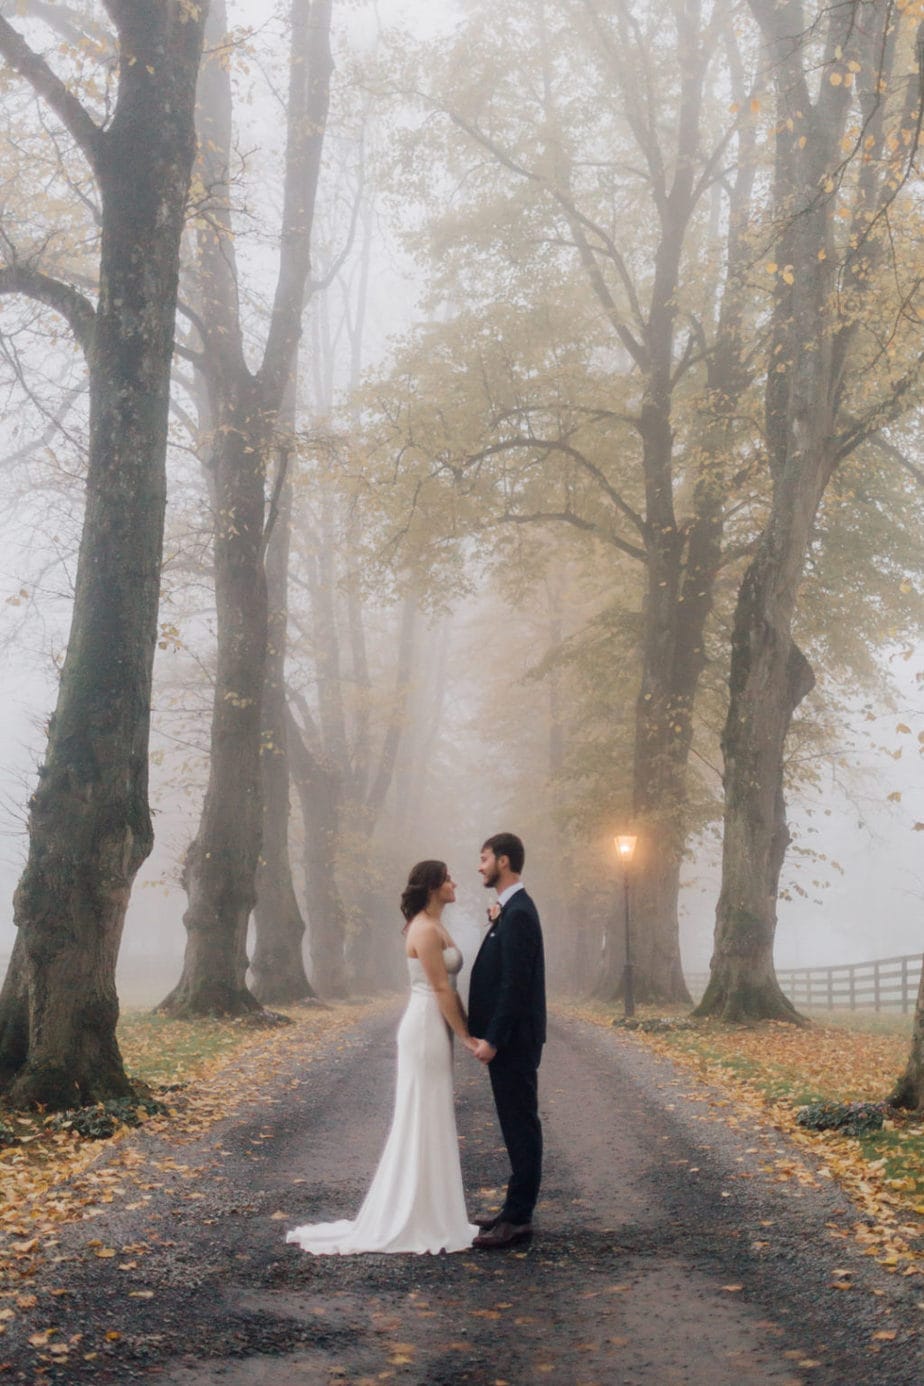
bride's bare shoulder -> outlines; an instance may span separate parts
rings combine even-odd
[[[407,955],[411,957],[418,957],[421,951],[427,952],[442,947],[439,932],[433,920],[422,912],[412,918],[405,933],[405,947]]]

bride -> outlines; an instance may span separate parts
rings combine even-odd
[[[355,1220],[300,1226],[288,1232],[285,1239],[316,1255],[370,1252],[450,1252],[468,1249],[479,1229],[467,1221],[454,1112],[451,1030],[471,1049],[475,1047],[455,985],[463,959],[442,921],[443,907],[455,901],[455,886],[443,861],[423,861],[412,868],[401,901],[411,994],[397,1034],[397,1087],[391,1128],[373,1180]]]

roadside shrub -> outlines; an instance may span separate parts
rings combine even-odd
[[[837,1130],[844,1134],[857,1136],[880,1130],[890,1109],[886,1103],[860,1102],[845,1103],[829,1102],[820,1102],[800,1108],[796,1116],[797,1123],[805,1128],[818,1131]]]

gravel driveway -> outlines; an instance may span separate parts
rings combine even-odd
[[[285,1064],[243,1110],[195,1143],[176,1147],[145,1131],[131,1139],[144,1158],[133,1174],[139,1190],[63,1231],[57,1258],[34,1288],[38,1304],[0,1339],[0,1382],[119,1385],[148,1380],[168,1386],[293,1386],[303,1383],[414,1383],[420,1386],[525,1386],[540,1382],[587,1386],[761,1386],[765,1383],[918,1386],[924,1377],[920,1335],[924,1294],[920,1278],[889,1275],[844,1234],[858,1215],[846,1199],[771,1127],[729,1126],[724,1098],[632,1040],[567,1017],[554,1019],[540,1079],[546,1138],[546,1175],[533,1244],[507,1253],[314,1259],[283,1243],[287,1225],[350,1215],[358,1207],[385,1135],[391,1099],[396,1012],[379,1012],[335,1039],[311,1065]],[[485,1073],[464,1054],[456,1054],[459,1119],[470,1213],[496,1202],[506,1170]],[[56,1330],[44,1345],[28,1341],[37,1326]]]

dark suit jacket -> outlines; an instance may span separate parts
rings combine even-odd
[[[524,889],[513,895],[484,938],[471,972],[469,992],[469,1030],[476,1037],[485,1039],[499,1051],[535,1056],[537,1061],[546,1036],[546,1011],[543,944],[539,917],[534,903]]]

